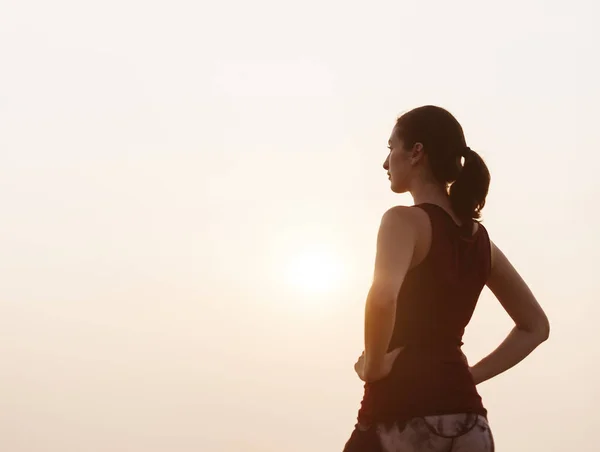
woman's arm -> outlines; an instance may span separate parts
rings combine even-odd
[[[377,249],[375,263],[374,278],[367,299],[365,309],[365,328],[364,381],[372,381],[382,378],[389,372],[390,360],[385,359],[393,332],[395,321],[397,296],[406,274],[411,266],[417,234],[413,213],[408,207],[395,207],[388,210],[382,218],[377,240]]]
[[[516,325],[498,348],[470,369],[476,384],[483,382],[511,368],[521,361],[549,337],[550,328],[548,318],[527,285],[500,249],[491,243],[492,268],[487,284]]]

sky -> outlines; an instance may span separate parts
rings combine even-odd
[[[521,365],[479,386],[499,451],[595,451],[600,386],[598,328],[600,283],[595,271],[600,257],[598,200],[600,69],[599,5],[592,1],[507,1],[496,4],[474,1],[308,1],[292,4],[270,0],[209,2],[109,0],[99,2],[3,0],[0,4],[0,372],[0,450],[14,452],[210,452],[341,451],[353,427],[363,388],[352,368],[363,347],[363,308],[372,274],[377,230],[382,213],[393,205],[410,205],[410,196],[391,194],[383,165],[390,131],[399,113],[428,103],[449,109],[463,125],[469,145],[487,161],[493,180],[483,220],[492,238],[527,280],[551,320],[552,336]],[[472,363],[490,353],[513,327],[509,318],[486,288],[466,333],[464,350]]]

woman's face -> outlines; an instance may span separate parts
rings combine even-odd
[[[389,154],[384,162],[383,167],[387,172],[391,184],[390,189],[396,193],[406,193],[409,189],[409,184],[413,167],[412,162],[411,150],[405,149],[403,141],[399,138],[394,127],[388,142]]]

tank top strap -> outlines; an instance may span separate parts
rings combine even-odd
[[[430,220],[431,228],[431,243],[428,255],[429,259],[434,259],[441,254],[443,255],[450,252],[450,248],[477,249],[482,261],[484,272],[489,275],[491,268],[491,242],[486,228],[480,223],[478,223],[476,233],[472,233],[472,225],[474,221],[470,223],[471,229],[468,233],[463,229],[463,226],[456,224],[450,214],[441,207],[437,205],[428,203],[414,205],[427,213]]]
[[[461,225],[456,224],[454,220],[446,210],[436,204],[426,203],[414,205],[414,207],[420,208],[428,213],[428,215],[432,224],[432,233],[437,233],[440,228],[451,232],[458,235],[459,237],[467,240],[472,239],[477,235],[477,231],[473,234],[473,220]],[[438,230],[438,231],[434,232],[433,229]]]
[[[425,203],[415,205],[414,207],[425,211],[428,216],[431,225],[432,243],[432,248],[441,236],[448,236],[451,232],[456,230],[459,226],[455,224],[447,212],[442,208],[434,204]]]

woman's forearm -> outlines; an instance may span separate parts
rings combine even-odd
[[[497,349],[479,362],[471,367],[471,373],[476,384],[483,382],[513,367],[526,357],[543,342],[547,339],[548,335],[544,332],[530,332],[515,327]]]

